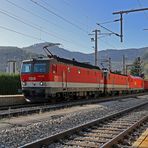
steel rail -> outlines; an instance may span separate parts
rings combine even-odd
[[[113,146],[113,145],[118,143],[118,141],[124,139],[124,137],[134,130],[136,128],[141,125],[144,121],[148,120],[148,115],[144,117],[138,121],[134,124],[130,126],[130,127],[126,129],[118,135],[106,143],[99,148],[108,148]]]
[[[135,97],[143,95],[148,95],[148,92],[144,92],[144,93],[133,94],[120,96],[104,97],[106,96],[95,99],[91,99],[91,98],[86,101],[86,100],[82,100],[82,102],[85,101],[87,102],[85,103],[92,103],[90,102],[94,103],[92,102],[96,103],[97,101],[100,102],[112,100],[116,100],[120,98],[123,99],[131,97]],[[7,105],[9,106],[5,105],[0,105],[0,110],[8,110],[9,108],[14,109],[20,108],[24,108],[32,106],[32,107],[36,106],[47,105],[45,104],[49,105],[49,104],[51,105],[51,103],[50,103],[46,102],[40,102],[36,103],[29,103],[14,105],[16,104],[12,105]],[[76,102],[75,100],[71,100],[71,102]],[[55,103],[52,103],[52,104],[59,104],[59,102]],[[60,102],[60,104],[62,103],[66,103],[64,102]],[[67,101],[66,101],[67,103],[69,102]]]
[[[17,116],[22,115],[37,113],[49,111],[54,110],[70,107],[80,105],[84,105],[97,103],[111,101],[119,100],[123,99],[127,99],[131,97],[135,98],[135,97],[143,95],[147,95],[148,93],[144,93],[140,94],[135,94],[122,96],[110,97],[102,98],[98,99],[94,99],[74,101],[68,102],[64,102],[53,104],[45,103],[41,105],[42,104],[27,104],[30,105],[22,108],[14,108],[14,109],[10,107],[9,108],[8,110],[4,110],[1,112],[0,113],[0,120],[1,118]]]
[[[142,103],[133,107],[127,108],[129,109],[125,109],[116,113],[109,115],[106,116],[92,121],[85,124],[83,124],[67,130],[51,136],[41,139],[38,140],[27,144],[20,147],[21,148],[39,148],[45,146],[46,146],[53,143],[57,141],[59,141],[59,139],[62,139],[67,137],[73,134],[83,130],[84,129],[88,128],[103,122],[105,121],[121,115],[122,114],[126,113],[138,108],[147,104],[148,104],[148,101],[144,103]]]
[[[39,102],[37,103],[30,103],[20,104],[14,105],[16,104],[12,105],[0,105],[0,110],[8,110],[9,108],[14,109],[33,106],[40,106],[44,104],[50,104],[52,103],[44,102]],[[112,100],[116,100],[122,97],[123,100],[124,98],[128,97],[126,98],[130,97],[134,97],[144,95],[148,95],[148,92],[143,92],[145,93],[141,93],[126,95],[120,96],[104,97],[106,96],[102,97],[97,98],[99,99],[87,100],[89,104],[89,101],[92,101],[93,104],[93,100],[95,104],[97,101],[104,101],[108,100],[106,101]],[[71,102],[76,102],[73,100],[71,100]],[[59,103],[55,103],[53,104],[57,104]],[[84,101],[83,99],[82,101]]]

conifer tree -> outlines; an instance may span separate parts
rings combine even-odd
[[[132,74],[130,75],[137,76],[141,77],[142,75],[143,70],[142,69],[142,64],[141,59],[139,56],[138,59],[137,57],[133,63],[133,65],[130,72]]]

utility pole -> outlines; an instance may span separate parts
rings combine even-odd
[[[123,55],[123,74],[125,74],[125,55]]]
[[[120,14],[120,37],[122,43],[123,41],[123,16],[121,12]]]
[[[113,12],[113,15],[120,14],[120,34],[121,42],[123,42],[123,14],[127,14],[135,12],[147,11],[148,9],[148,8],[140,8],[142,9],[137,9],[127,10],[115,12]]]
[[[97,62],[99,61],[98,56],[98,32],[100,32],[100,30],[99,30],[95,29],[97,30],[92,31],[95,32],[95,66],[98,66],[99,63]]]
[[[104,65],[106,65],[106,69],[108,69],[108,71],[111,71],[111,58],[109,57],[110,58],[102,59],[101,60],[101,64],[104,69],[103,63],[107,63]]]
[[[94,41],[95,43],[95,66],[98,66],[99,62],[97,61],[99,61],[98,56],[98,33],[101,31],[96,29],[91,32],[94,32],[94,34],[88,34],[90,35],[94,35],[96,37],[92,38],[91,37],[91,41]]]
[[[93,35],[96,37],[90,39],[92,40],[90,41],[95,42],[95,66],[98,66],[99,64],[99,60],[98,56],[99,58],[98,53],[98,38],[99,38],[103,35],[112,35],[113,34],[119,37],[120,37],[120,35],[116,33],[101,25],[97,23],[97,25],[101,27],[110,32],[111,33],[101,33],[101,31],[96,29],[91,32],[95,32],[92,34],[93,33],[87,35]],[[116,20],[114,22],[118,21],[120,20]],[[109,59],[110,61],[112,60],[110,59]],[[111,67],[110,68],[111,70]]]
[[[128,71],[129,67],[132,67],[134,65],[132,64],[127,64],[126,67],[126,75],[128,75]]]
[[[111,71],[111,59],[110,57],[108,63],[109,61],[109,71]]]
[[[138,76],[140,76],[142,71],[141,70],[141,63],[142,65],[141,58],[139,56],[137,59],[138,64],[137,62],[137,68]]]

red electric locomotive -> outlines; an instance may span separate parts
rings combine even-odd
[[[118,74],[112,73],[114,72],[109,72],[108,74],[107,72],[106,85],[106,93],[110,94],[111,95],[113,94],[126,93],[128,92],[129,85],[128,83],[128,79],[127,75]]]
[[[23,61],[21,73],[21,77],[22,89],[25,97],[30,101],[40,101],[47,100],[53,98],[61,98],[67,96],[65,95],[72,96],[81,96],[96,95],[104,92],[104,79],[102,71],[98,67],[83,63],[79,63],[79,62],[73,60],[69,60],[57,57],[52,57],[50,58],[44,58],[34,59]]]
[[[129,86],[129,90],[132,92],[139,92],[144,90],[144,80],[140,77],[133,76],[129,75],[128,78]]]
[[[99,67],[83,63],[78,62],[74,60],[70,60],[61,58],[54,56],[47,50],[51,54],[46,58],[40,58],[28,60],[23,61],[21,72],[21,79],[22,89],[25,97],[27,101],[31,101],[33,102],[51,100],[59,98],[66,98],[66,96],[71,96],[68,98],[73,98],[73,97],[77,98],[79,96],[97,96],[104,93],[112,95],[113,94],[126,93],[131,92],[135,92],[143,90],[144,88],[144,83],[143,79],[136,77],[118,74],[116,74],[111,72],[105,71],[100,70]],[[145,86],[147,86],[147,83],[145,83]]]

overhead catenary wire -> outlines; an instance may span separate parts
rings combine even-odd
[[[53,37],[57,39],[57,38],[62,40],[71,44],[73,44],[73,42],[71,41],[69,41],[60,37],[49,32],[45,30],[41,29],[41,27],[36,27],[36,25],[33,25],[27,22],[26,22],[22,19],[15,15],[13,15],[8,12],[4,10],[1,10],[0,8],[0,13],[1,13],[11,18],[24,24],[32,28],[44,33],[49,35],[49,36]],[[82,46],[84,45],[79,45]]]
[[[29,0],[38,6],[42,8],[51,14],[52,14],[61,19],[69,24],[70,24],[80,30],[86,33],[87,35],[88,32],[76,24],[72,22],[64,17],[56,13],[43,5],[38,2],[37,2],[33,0]]]
[[[3,14],[8,16],[12,18],[13,16],[13,20],[14,19],[21,22],[22,23],[26,25],[29,25],[31,27],[35,27],[35,29],[39,30],[41,32],[45,33],[54,37],[55,38],[57,38],[69,43],[75,45],[77,45],[73,43],[75,43],[75,41],[67,40],[66,39],[51,33],[51,32],[46,31],[40,28],[42,28],[42,27],[35,24],[33,25],[30,24],[25,22],[24,19],[22,19],[17,16],[13,14],[10,15],[10,12],[4,10],[2,10],[6,12],[0,12],[0,13],[4,13]],[[16,4],[15,3],[8,0],[4,0],[11,4],[22,10],[31,14],[34,16],[35,16],[43,20],[48,22],[49,23],[47,19],[42,18],[41,16],[37,15],[29,10],[26,9]],[[87,48],[82,45],[78,43],[76,44],[84,48]],[[36,27],[37,26],[39,27]]]
[[[5,30],[13,32],[23,36],[37,40],[38,40],[42,41],[47,42],[47,41],[37,37],[27,34],[14,30],[0,25],[0,28]]]
[[[0,24],[0,28],[4,30],[12,32],[18,34],[22,36],[24,36],[28,38],[34,39],[39,41],[48,42],[47,40],[42,39],[35,36],[34,36],[20,32],[13,29],[7,28],[9,27],[1,26]],[[62,45],[62,44],[61,43],[61,45]]]
[[[1,13],[11,18],[24,24],[32,28],[47,34],[55,38],[58,38],[63,40],[66,41],[65,39],[60,38],[60,37],[53,34],[49,32],[42,29],[41,29],[40,25],[39,27],[35,27],[38,25],[33,25],[29,23],[24,21],[24,20],[13,14],[14,15],[10,14],[10,12],[0,9],[0,13]]]
[[[21,9],[26,12],[31,14],[32,15],[41,19],[49,23],[51,23],[49,22],[48,21],[48,20],[42,17],[27,9],[23,8],[23,7],[18,5],[18,4],[15,3],[10,1],[11,0],[4,0],[11,4],[20,9]],[[41,31],[41,28],[38,28],[39,31]],[[56,25],[56,24],[51,22],[52,24]],[[69,41],[65,40],[67,41],[65,42],[71,42]],[[70,7],[71,7],[71,6],[69,3]],[[82,46],[84,45],[79,45]],[[72,41],[71,43],[73,43]],[[101,24],[102,24],[102,23],[101,22]],[[45,33],[45,32],[44,31],[44,33]],[[57,38],[57,37],[56,36],[56,38]],[[59,37],[58,36],[58,38],[59,38]]]
[[[52,9],[54,9],[54,10],[60,10],[52,6],[51,6],[51,3],[49,4],[49,2],[46,2],[46,0],[41,0],[41,2],[45,3],[47,6],[51,7]],[[82,22],[82,20],[80,21],[80,18],[79,17],[77,17],[77,23],[79,22],[82,25],[86,27],[86,23]],[[70,4],[68,5],[70,8],[73,8],[73,6],[70,5]],[[65,1],[63,1],[65,3]],[[48,0],[47,0],[48,1]],[[78,19],[79,19],[79,20]],[[88,31],[87,32],[88,32]]]
[[[87,35],[89,33],[90,30],[88,28],[92,28],[92,26],[89,23],[93,21],[97,21],[95,19],[93,19],[93,17],[88,14],[86,14],[86,13],[82,7],[81,8],[79,8],[80,12],[83,16],[86,22],[86,23],[83,24],[85,25],[86,28],[86,30],[89,30],[87,31]],[[67,2],[66,0],[63,0],[63,3],[65,3],[67,6],[73,9],[73,5],[70,3],[70,1],[68,0]],[[78,8],[77,8],[78,9]],[[77,12],[77,11],[76,12]]]
[[[20,9],[21,9],[33,15],[42,19],[43,20],[48,21],[48,20],[43,18],[38,15],[37,15],[33,12],[29,11],[26,9],[22,7],[21,7],[17,4],[18,8],[20,7]],[[9,0],[5,0],[8,1],[10,2],[8,3],[13,3],[13,6],[15,4],[16,5],[13,0],[12,2]],[[42,32],[42,29],[39,27],[37,27],[40,32]],[[66,40],[66,42],[72,43],[73,44],[75,42],[68,41]],[[58,38],[60,37],[53,34],[55,37],[56,38]],[[59,38],[61,39],[63,40],[63,39],[63,38]],[[50,35],[52,36],[51,33]],[[65,38],[64,40],[64,42],[65,40]],[[82,46],[81,44],[80,46]],[[45,32],[44,31],[44,33],[45,33]],[[46,34],[47,34],[47,33],[46,32]],[[76,44],[75,43],[75,45],[76,45]],[[77,43],[77,45],[78,45],[78,44]],[[83,46],[83,48],[84,48],[84,47]],[[86,47],[85,46],[85,48],[86,48]]]
[[[116,20],[106,21],[98,24],[100,24],[100,25],[113,23],[119,21],[119,19],[114,19]]]
[[[24,21],[24,20],[13,14],[12,14],[9,12],[5,10],[0,9],[0,13],[15,20],[20,22],[26,25],[35,29],[39,30],[40,27],[42,27],[35,24],[33,24],[33,25],[29,23]],[[37,28],[37,26],[38,26],[38,27]]]
[[[35,36],[34,36],[20,32],[16,30],[8,28],[9,27],[1,26],[0,24],[0,28],[4,30],[12,32],[18,34],[22,36],[36,40],[45,42],[49,42],[46,40],[42,39]],[[61,45],[62,45],[62,44],[61,43]]]
[[[113,34],[114,34],[119,37],[121,36],[119,34],[114,32],[107,28],[98,23],[97,24],[97,25],[106,30],[112,33]]]
[[[142,9],[143,7],[143,6],[140,0],[137,0],[138,4]],[[148,20],[148,15],[144,10],[143,12],[145,15]]]
[[[62,29],[63,27],[57,24],[52,22],[53,21],[48,22],[50,21],[45,18],[31,11],[30,10],[18,5],[18,4],[15,3],[9,0],[5,0],[5,1],[14,6],[32,15],[44,21],[57,27]]]
[[[106,41],[102,40],[103,37],[104,38],[106,36],[102,36],[98,38],[101,39],[101,41],[106,44],[110,46],[109,47],[111,46],[112,48],[117,49],[115,46]],[[115,19],[115,20],[106,21],[98,24],[102,25],[105,24],[114,23],[119,21],[119,19]],[[73,7],[69,1],[63,0],[64,3],[68,6],[72,8]],[[111,32],[111,34],[115,34],[117,33]]]
[[[108,42],[103,40],[102,38],[106,37],[107,36],[102,36],[98,38],[106,45],[107,44],[110,48],[110,46],[115,49],[117,49],[117,47],[116,47],[112,44]],[[114,23],[120,20],[118,19],[113,20],[107,21],[100,23],[98,23],[102,25],[105,24]],[[72,8],[72,6],[69,1],[63,0],[63,2],[67,5]],[[112,32],[111,32],[110,34],[116,34]]]

